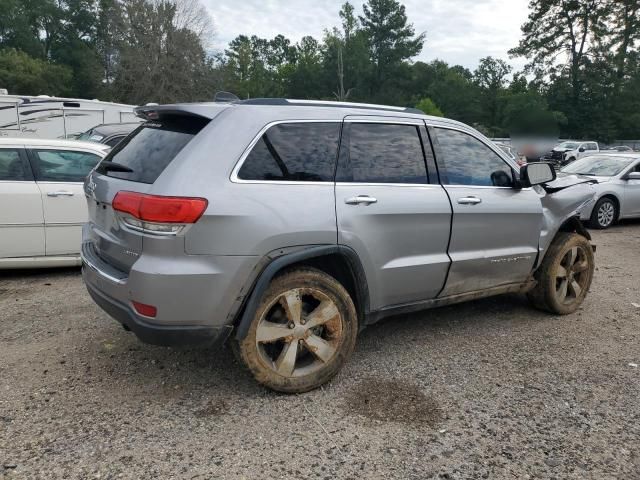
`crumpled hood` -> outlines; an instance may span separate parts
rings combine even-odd
[[[548,193],[554,193],[572,186],[582,184],[589,183],[593,184],[598,183],[596,179],[592,177],[577,174],[573,174],[558,172],[556,180],[543,185],[544,190]]]

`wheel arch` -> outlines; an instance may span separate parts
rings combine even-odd
[[[578,216],[572,216],[564,221],[556,233],[552,242],[553,243],[560,232],[576,233],[581,235],[591,241],[591,236],[590,234],[584,225],[580,220]]]
[[[313,267],[330,275],[340,282],[350,294],[355,305],[360,326],[364,325],[364,319],[369,311],[369,292],[364,269],[356,252],[347,246],[337,245],[316,245],[302,248],[292,252],[282,254],[270,260],[258,275],[246,297],[246,299],[235,320],[236,331],[235,338],[240,341],[245,338],[261,298],[272,280],[283,272],[299,267]]]

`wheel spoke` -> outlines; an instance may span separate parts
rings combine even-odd
[[[304,341],[307,347],[317,358],[326,363],[335,353],[335,348],[329,343],[320,337],[316,335],[312,335],[307,338]]]
[[[577,258],[578,248],[576,247],[572,247],[567,253],[567,260],[568,258],[567,264],[567,268],[571,268],[575,262]]]
[[[281,296],[280,301],[281,304],[285,310],[288,320],[293,321],[295,325],[299,325],[301,316],[302,306],[302,301],[299,289],[291,290],[286,292]]]
[[[291,335],[291,331],[286,324],[279,324],[272,322],[267,321],[263,321],[257,328],[256,336],[256,340],[261,343],[269,342],[273,342]]]
[[[556,290],[558,297],[562,300],[566,299],[567,296],[568,282],[565,278],[561,284],[559,288]]]
[[[559,265],[557,269],[556,276],[558,278],[566,278],[567,276],[567,270],[561,265]]]
[[[297,355],[299,340],[295,339],[290,342],[285,344],[283,349],[277,359],[275,363],[276,371],[280,374],[286,376],[291,376],[295,368],[296,359]]]
[[[572,269],[574,273],[579,273],[587,270],[588,268],[588,263],[586,260],[582,260],[584,261],[578,262],[574,265]]]
[[[582,291],[582,289],[577,281],[574,279],[569,285],[570,290],[574,293],[575,298],[579,297]]]
[[[339,313],[336,305],[332,301],[328,300],[325,300],[309,314],[306,320],[306,327],[311,328],[322,325],[335,318]]]

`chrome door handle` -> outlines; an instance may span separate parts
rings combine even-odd
[[[52,192],[47,192],[47,196],[51,197],[66,196],[74,196],[74,192],[70,191],[56,191]]]
[[[377,203],[377,199],[373,197],[366,195],[357,195],[359,196],[350,197],[345,199],[345,203],[351,205],[357,205],[361,204],[368,205],[373,203]]]
[[[483,201],[479,198],[474,196],[469,196],[467,197],[463,197],[458,199],[457,201],[459,204],[468,205],[475,205],[480,203]]]

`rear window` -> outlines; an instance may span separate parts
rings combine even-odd
[[[99,166],[97,172],[112,177],[136,182],[152,184],[184,147],[188,144],[190,140],[202,130],[210,120],[196,117],[175,116],[160,120],[144,123],[129,136],[117,145]],[[133,172],[124,172],[109,170],[104,166],[111,162],[130,168]]]
[[[340,130],[340,123],[305,122],[301,123],[279,124],[272,127],[262,135],[247,157],[238,173],[238,178],[245,180],[270,181],[317,181],[322,182],[333,181],[335,165],[338,149]]]

